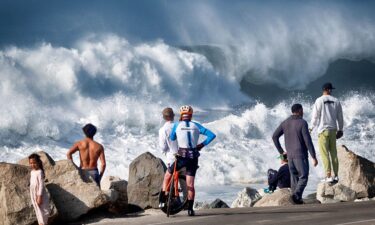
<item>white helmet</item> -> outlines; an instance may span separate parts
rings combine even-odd
[[[180,115],[187,114],[192,115],[193,113],[193,109],[192,107],[188,105],[183,105],[185,106],[181,106],[180,109]]]

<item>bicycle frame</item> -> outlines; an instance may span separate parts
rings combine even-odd
[[[176,170],[177,166],[177,159],[176,159],[174,164],[174,168],[173,172],[172,177],[168,183],[167,182],[166,190],[170,190],[171,188],[171,184],[172,182],[174,186],[175,196],[175,197],[179,196],[178,187],[179,171]],[[173,179],[173,183],[172,181]]]

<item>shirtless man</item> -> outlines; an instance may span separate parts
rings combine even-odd
[[[67,158],[73,161],[72,156],[75,152],[79,151],[80,159],[80,168],[84,175],[88,175],[90,177],[94,179],[98,186],[100,186],[100,181],[104,173],[106,166],[106,162],[105,158],[104,149],[102,145],[97,142],[93,140],[94,134],[95,135],[97,130],[95,126],[91,124],[86,124],[82,129],[86,137],[86,138],[76,142],[70,149],[67,154]],[[100,174],[97,167],[97,162],[100,158],[101,165]]]

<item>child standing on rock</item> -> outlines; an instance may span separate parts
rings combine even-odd
[[[28,157],[29,159],[29,164],[32,169],[30,179],[30,190],[31,200],[36,214],[37,220],[39,225],[48,225],[49,209],[49,198],[46,191],[44,181],[45,176],[44,171],[43,165],[39,155],[37,154],[32,154]]]

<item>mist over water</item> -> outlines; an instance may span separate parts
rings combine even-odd
[[[68,148],[77,140],[83,137],[81,127],[89,121],[98,127],[98,133],[95,137],[106,148],[107,168],[106,175],[115,175],[128,180],[128,165],[137,156],[147,151],[164,159],[157,147],[157,131],[162,125],[161,110],[168,105],[177,110],[180,105],[191,104],[196,112],[194,118],[216,133],[217,137],[213,143],[203,149],[196,184],[205,191],[200,195],[210,199],[217,190],[210,187],[224,185],[238,186],[265,182],[267,168],[278,168],[277,152],[272,142],[272,133],[280,123],[290,115],[290,106],[298,101],[303,104],[306,120],[310,123],[310,114],[314,98],[309,95],[290,96],[270,104],[255,94],[250,96],[241,92],[241,82],[245,81],[253,84],[268,85],[265,91],[277,96],[276,88],[287,90],[302,90],[325,73],[331,64],[340,59],[375,61],[375,31],[373,15],[368,13],[371,8],[348,5],[310,3],[293,5],[287,10],[274,1],[271,8],[265,4],[236,1],[230,6],[212,1],[191,3],[171,3],[157,9],[152,13],[165,15],[161,20],[155,19],[156,24],[165,23],[164,31],[168,33],[164,36],[159,33],[154,37],[138,34],[126,24],[127,34],[115,29],[111,32],[97,32],[85,29],[75,37],[70,36],[69,43],[57,41],[52,36],[41,42],[3,44],[0,50],[0,155],[3,161],[14,162],[35,151],[44,150],[56,159],[64,159]],[[366,92],[347,92],[338,96],[343,105],[345,122],[343,138],[338,141],[357,153],[375,162],[374,138],[375,134],[375,94],[373,89]],[[311,167],[311,191],[322,173],[321,165],[316,169]],[[369,78],[365,85],[375,87],[375,81]],[[340,78],[350,83],[351,73]],[[312,135],[318,153],[317,134]],[[149,21],[140,21],[141,25],[151,25]],[[359,80],[353,90],[362,85]]]

